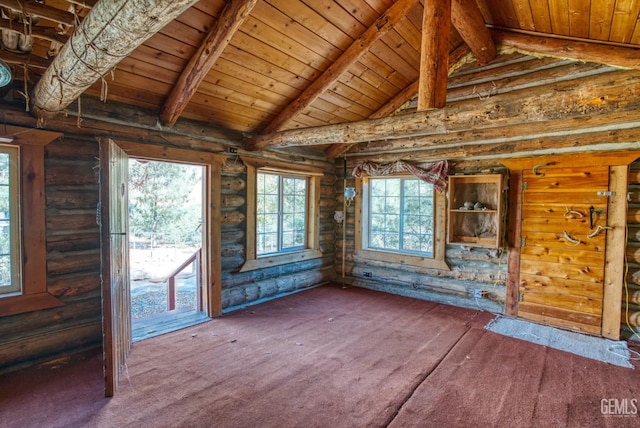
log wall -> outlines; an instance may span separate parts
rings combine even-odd
[[[640,340],[640,161],[636,161],[630,165],[629,174],[629,194],[627,222],[627,244],[626,249],[627,273],[622,296],[622,331],[624,337],[633,337],[637,340]]]
[[[98,180],[97,176],[98,154],[98,142],[67,137],[50,143],[45,149],[45,179],[47,266],[47,291],[63,302],[63,306],[45,310],[3,317],[0,323],[0,371],[58,357],[63,355],[100,347],[102,342],[100,278],[100,235],[96,217],[98,202]]]
[[[442,125],[450,131],[437,133],[426,126],[422,136],[374,141],[354,145],[347,154],[349,172],[357,162],[364,160],[387,163],[400,159],[416,163],[447,159],[456,165],[454,172],[470,173],[500,168],[500,159],[539,156],[542,163],[547,155],[616,150],[638,150],[637,97],[629,96],[630,90],[638,90],[637,74],[606,66],[555,59],[538,59],[517,54],[501,56],[489,66],[466,65],[450,77],[447,106],[451,114]],[[469,307],[505,312],[505,285],[508,251],[505,245],[500,253],[484,249],[463,249],[458,245],[447,245],[446,261],[452,270],[419,269],[399,264],[383,263],[354,257],[354,207],[347,210],[346,235],[345,282],[359,286]],[[637,297],[640,291],[640,258],[636,256],[635,265],[630,264],[629,282],[630,322],[633,329],[638,329],[640,309]],[[630,240],[627,248],[628,260],[640,253],[640,238],[635,239],[635,229],[640,230],[640,216],[634,217],[640,206],[640,198],[629,210]],[[342,233],[337,230],[336,269],[339,278],[342,273]],[[547,94],[544,102],[522,105],[521,100],[533,94]],[[567,126],[555,126],[546,121],[536,122],[538,116],[542,117],[550,110],[554,111],[552,119]],[[585,100],[566,95],[568,88],[574,88],[581,93],[592,92]],[[505,116],[513,119],[509,128],[500,125],[501,112],[514,112]],[[479,288],[488,292],[488,298],[475,300],[473,290]],[[408,103],[400,113],[415,112],[415,103]],[[474,110],[473,100],[485,103],[486,110]],[[336,163],[336,176],[342,176],[342,159]],[[536,109],[523,116],[518,111],[528,106]],[[337,195],[342,193],[342,179],[336,182]],[[614,109],[616,114],[607,116],[604,107]],[[503,224],[504,231],[510,226],[508,217]],[[354,186],[355,182],[351,176],[346,186]],[[473,115],[465,123],[464,114]],[[632,186],[640,187],[640,178]],[[503,197],[508,200],[507,188]],[[637,171],[640,164],[634,164]]]
[[[221,228],[222,250],[222,303],[223,311],[228,311],[246,305],[331,281],[336,277],[333,267],[335,250],[333,228],[333,214],[335,207],[335,197],[333,163],[325,161],[314,161],[312,166],[324,168],[325,172],[321,179],[320,200],[320,250],[324,255],[320,258],[244,272],[238,272],[245,260],[246,201],[247,197],[246,182],[246,168],[242,161],[235,157],[230,157],[223,166],[221,183],[222,189],[222,224]]]
[[[342,229],[336,229],[336,258],[335,265],[337,278],[342,278],[342,246],[346,241],[344,282],[351,285],[448,304],[495,312],[503,312],[505,297],[505,289],[507,266],[507,251],[501,248],[495,249],[463,246],[455,244],[446,246],[445,260],[450,270],[416,267],[362,258],[354,254],[355,223],[355,208],[353,204],[346,209],[346,240],[342,241]],[[342,209],[343,180],[336,180],[337,205]],[[483,170],[505,173],[505,168],[500,165],[484,165]],[[485,291],[485,297],[476,300],[473,292],[478,289]],[[348,177],[346,187],[355,187],[355,178]],[[338,176],[342,175],[342,166],[335,171]],[[349,162],[348,171],[352,170],[355,163]],[[446,241],[446,230],[441,230],[442,236]],[[503,201],[506,205],[506,192]],[[503,230],[507,229],[503,223]]]
[[[0,318],[0,372],[92,349],[99,349],[102,343],[100,272],[100,233],[96,218],[98,206],[98,143],[93,139],[77,138],[68,135],[46,146],[45,177],[47,256],[47,277],[48,291],[64,303],[61,307]],[[335,278],[334,255],[333,213],[335,208],[334,165],[330,161],[295,157],[274,153],[264,153],[266,158],[323,168],[325,173],[321,180],[320,219],[320,250],[324,254],[321,258],[239,273],[239,269],[245,261],[246,195],[246,169],[241,160],[232,155],[225,163],[220,184],[222,191],[222,231],[221,235],[222,297],[223,310],[228,311],[253,303],[329,282]]]

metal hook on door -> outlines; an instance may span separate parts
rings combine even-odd
[[[555,162],[549,162],[547,163],[543,163],[535,165],[532,169],[532,174],[536,176],[543,176],[546,174],[537,172],[537,169],[547,166],[555,165]]]

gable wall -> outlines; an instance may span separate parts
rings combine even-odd
[[[444,133],[437,130],[429,137],[430,129],[425,127],[424,136],[357,144],[346,155],[350,172],[358,161],[366,160],[387,163],[400,159],[416,163],[447,159],[454,165],[451,173],[469,173],[500,172],[506,177],[505,202],[509,205],[509,171],[500,163],[500,159],[539,156],[541,164],[548,155],[597,151],[640,150],[640,135],[636,117],[639,104],[640,73],[596,65],[548,59],[540,60],[514,57],[514,62],[506,61],[502,66],[487,68],[486,73],[481,66],[474,74],[467,69],[450,79],[449,99],[444,115],[452,121],[444,126],[452,130]],[[350,206],[347,210],[346,241],[342,241],[341,231],[337,231],[336,268],[338,278],[342,273],[342,244],[346,244],[346,282],[357,286],[500,313],[505,311],[507,273],[510,248],[505,240],[500,252],[479,248],[465,248],[459,245],[446,245],[446,261],[451,270],[408,267],[402,264],[378,262],[359,257],[354,252],[354,226],[355,208]],[[634,278],[630,277],[632,321],[635,314]],[[477,288],[489,293],[483,299],[476,299],[473,292]],[[635,239],[632,234],[627,254],[635,254]],[[336,161],[336,175],[341,177],[343,160]],[[503,231],[513,225],[510,218],[504,218]],[[342,194],[342,179],[336,182],[336,194]],[[349,175],[346,186],[355,186],[355,179]],[[410,103],[404,111],[410,113],[414,107]],[[469,131],[464,130],[464,123],[471,127]],[[526,65],[527,60],[538,64]],[[513,125],[503,129],[505,123]],[[632,183],[630,190],[638,186]]]

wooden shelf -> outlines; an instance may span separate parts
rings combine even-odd
[[[501,246],[502,228],[501,216],[502,204],[502,182],[503,178],[501,174],[486,174],[482,175],[462,175],[449,177],[448,222],[448,243],[491,248],[497,248]],[[464,209],[465,202],[480,203],[483,208],[479,209]]]

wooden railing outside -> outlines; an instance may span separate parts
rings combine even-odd
[[[167,311],[174,310],[176,306],[176,278],[185,268],[191,264],[193,264],[193,272],[196,278],[196,295],[198,311],[202,311],[201,285],[202,281],[201,274],[201,257],[202,251],[201,248],[195,252],[169,275],[165,280],[168,286],[167,293]]]

